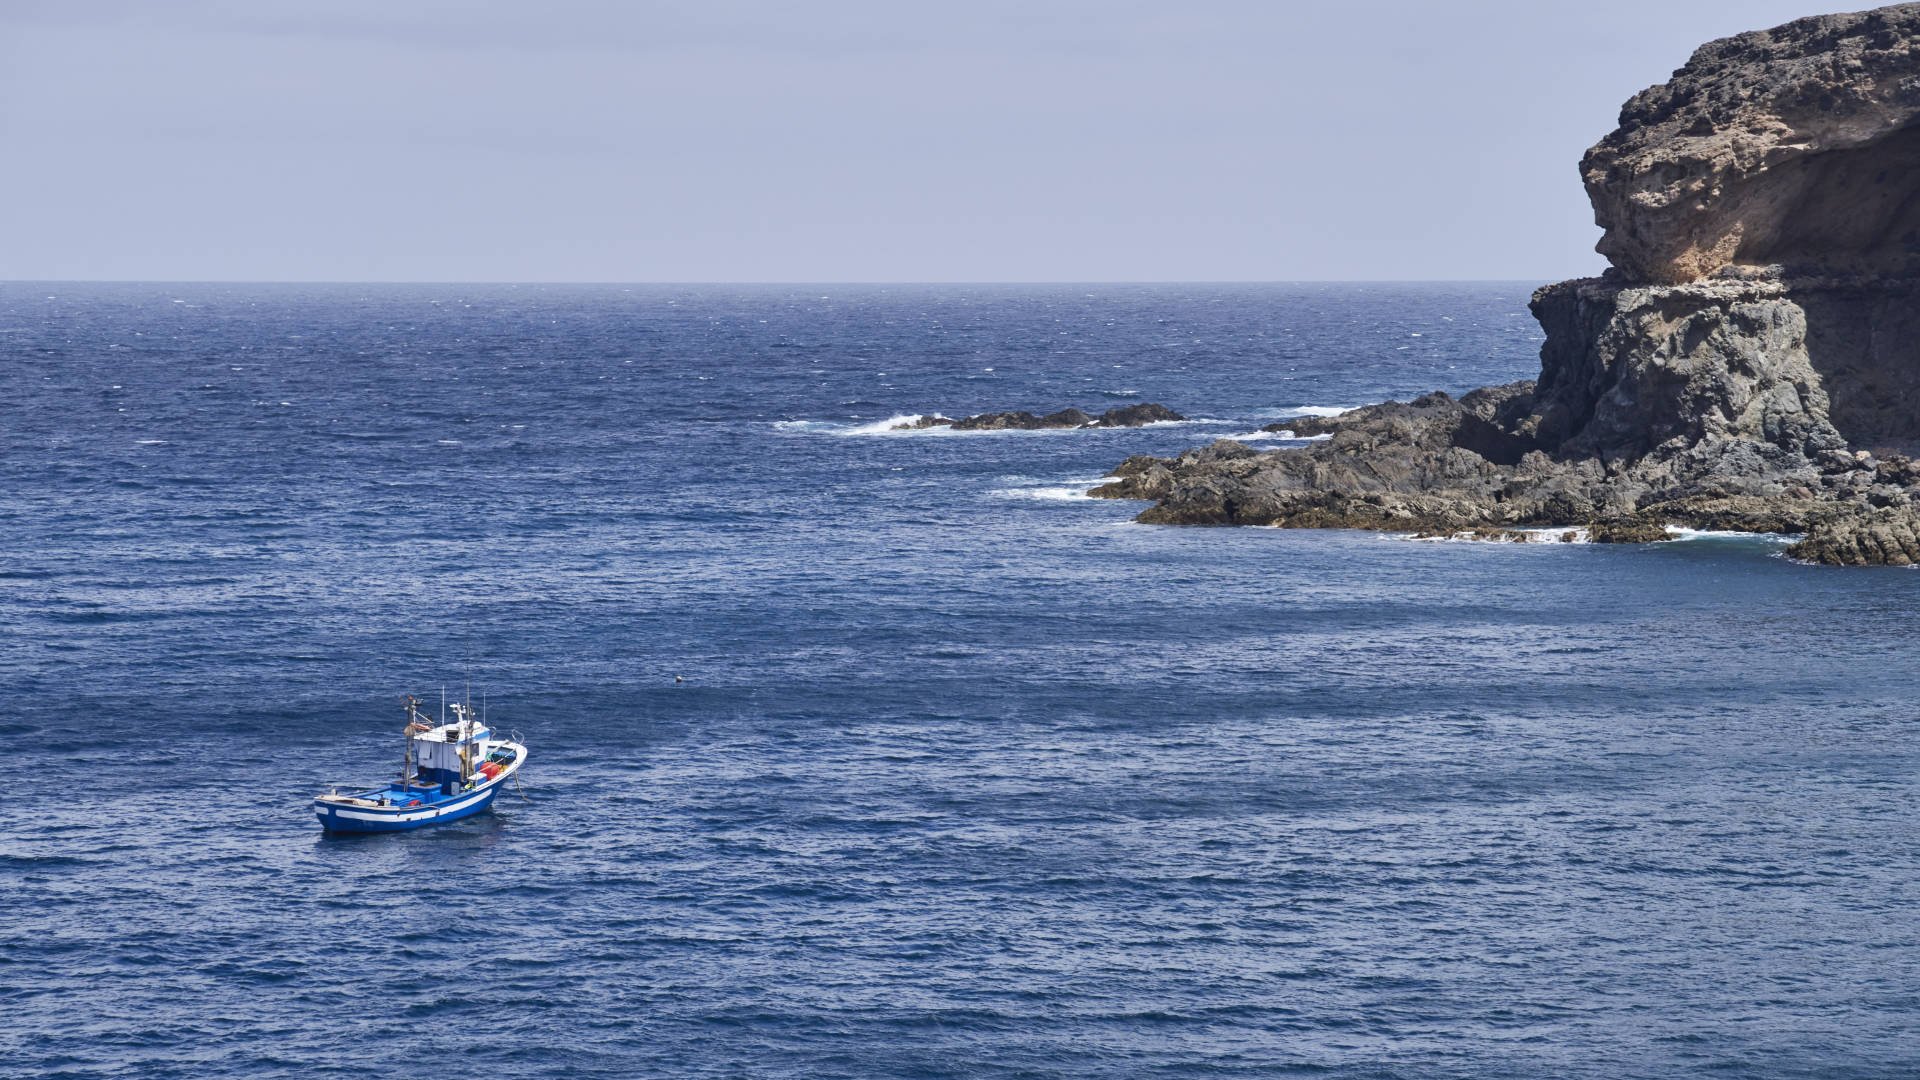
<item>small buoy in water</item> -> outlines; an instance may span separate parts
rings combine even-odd
[[[684,681],[682,677],[676,675],[675,679],[675,683],[679,683]]]

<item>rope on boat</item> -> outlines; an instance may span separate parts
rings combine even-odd
[[[530,804],[531,800],[526,797],[520,778],[518,765],[516,765],[513,774],[517,794],[522,798],[523,802]],[[512,729],[509,734],[509,740],[524,747],[524,741],[518,729]]]

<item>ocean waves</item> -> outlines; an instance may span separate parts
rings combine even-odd
[[[1506,332],[1520,286],[919,288],[679,287],[62,286],[59,318],[38,316],[48,290],[0,284],[16,377],[0,381],[2,733],[13,737],[13,789],[0,807],[0,997],[8,1006],[7,1070],[29,1076],[243,1078],[463,1066],[528,1077],[910,1076],[1459,1078],[1900,1075],[1915,1071],[1907,972],[1920,969],[1910,807],[1920,796],[1912,717],[1920,680],[1898,661],[1920,577],[1797,567],[1770,540],[1711,536],[1652,545],[1408,544],[1367,532],[1134,525],[1143,503],[1087,497],[1128,456],[1171,456],[1227,436],[1286,453],[1270,424],[1434,386],[1456,393],[1537,371],[1537,338]],[[309,798],[399,767],[399,694],[437,698],[470,676],[493,725],[520,730],[531,749],[524,789],[484,817],[425,833],[323,838]],[[1178,425],[989,439],[888,429],[930,409],[1100,401],[1122,393],[1206,417]],[[180,297],[206,325],[138,364],[106,351],[124,328],[162,325]],[[1378,330],[1446,317],[1461,329],[1413,354],[1380,353]],[[1204,365],[1161,342],[1212,341]]]

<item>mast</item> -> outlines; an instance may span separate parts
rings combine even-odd
[[[459,737],[459,749],[458,754],[461,765],[461,779],[463,784],[472,778],[472,763],[471,756],[473,747],[469,740],[471,733],[470,708],[456,703],[453,707],[458,718],[456,732]]]

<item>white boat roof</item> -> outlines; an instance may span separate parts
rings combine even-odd
[[[428,731],[414,734],[413,739],[429,742],[451,742],[458,743],[475,741],[491,737],[491,729],[476,720],[463,723],[450,723],[437,726]]]

